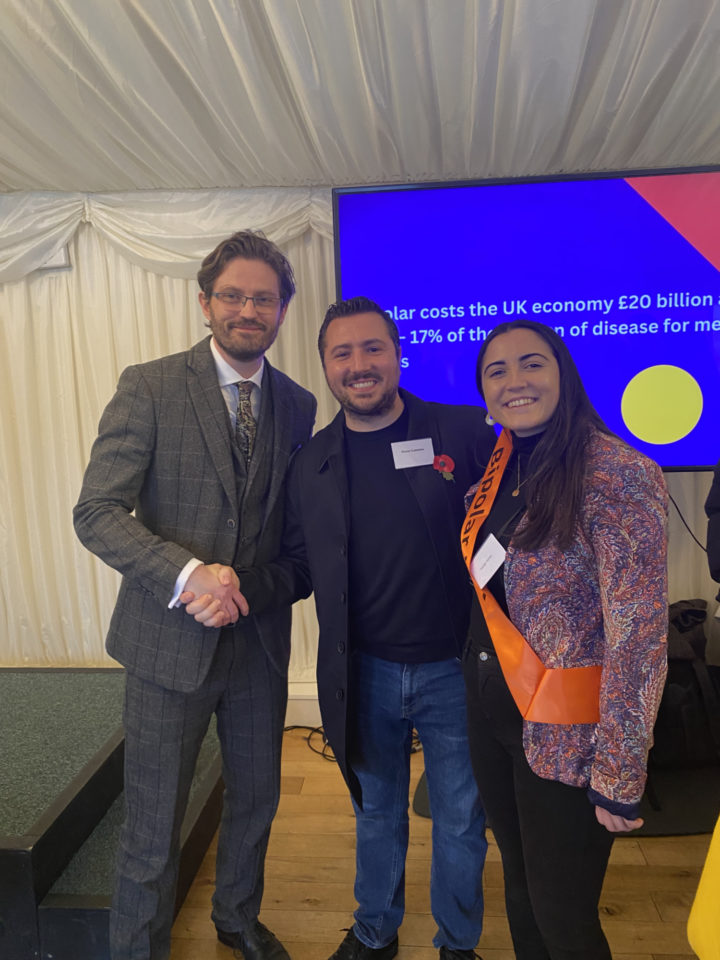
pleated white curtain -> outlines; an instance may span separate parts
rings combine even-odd
[[[0,284],[0,463],[0,663],[4,665],[92,665],[109,663],[102,644],[118,586],[118,575],[85,551],[73,535],[71,515],[100,415],[124,366],[187,348],[206,334],[194,277],[201,259],[221,238],[244,226],[260,228],[282,247],[295,267],[299,288],[269,359],[319,397],[318,424],[326,423],[337,409],[325,386],[315,346],[320,321],[335,292],[328,192],[274,191],[266,199],[260,191],[221,191],[205,193],[130,195],[124,198],[19,196],[0,199],[0,266],[6,282]],[[296,681],[313,678],[317,630],[312,600],[296,605],[291,675]],[[62,269],[32,270],[66,244],[71,266]]]

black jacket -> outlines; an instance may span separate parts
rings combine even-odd
[[[306,596],[314,589],[319,629],[317,676],[319,699],[325,734],[354,797],[361,802],[359,784],[351,769],[347,739],[349,656],[348,595],[353,586],[348,581],[349,498],[343,439],[344,415],[341,410],[328,426],[316,434],[294,459],[288,486],[288,508],[284,541],[280,561],[241,574],[241,587],[254,610],[261,609],[267,603]],[[409,438],[432,438],[434,453],[449,455],[454,461],[454,480],[447,480],[431,465],[404,469],[409,497],[415,495],[437,553],[441,575],[436,596],[429,596],[427,603],[442,602],[448,611],[459,656],[467,633],[471,597],[470,582],[460,552],[459,539],[464,513],[463,497],[468,487],[479,479],[493,449],[495,434],[485,423],[482,408],[429,403],[401,390],[409,415]]]

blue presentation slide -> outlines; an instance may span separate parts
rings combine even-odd
[[[402,334],[402,385],[428,400],[480,404],[475,375],[477,353],[488,331],[505,320],[529,319],[550,325],[566,340],[590,396],[608,427],[668,469],[709,467],[720,458],[720,227],[720,172],[519,182],[405,189],[337,190],[335,194],[338,297],[368,296],[392,314]]]

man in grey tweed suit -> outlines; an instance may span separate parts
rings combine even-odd
[[[286,704],[291,613],[288,605],[250,618],[234,570],[272,560],[278,552],[283,525],[285,476],[290,458],[311,435],[316,406],[314,397],[263,359],[276,336],[295,288],[291,266],[273,243],[251,232],[240,232],[223,242],[202,262],[199,301],[212,335],[185,352],[125,369],[103,415],[74,515],[76,532],[86,546],[124,576],[107,636],[107,651],[126,667],[125,734],[125,783],[126,819],[121,836],[110,926],[112,960],[165,960],[169,953],[179,853],[179,836],[199,748],[214,711],[222,750],[225,791],[212,915],[221,942],[242,950],[247,960],[287,960],[286,950],[258,920],[269,831],[279,798],[281,737]],[[183,602],[203,596],[213,612],[210,627],[187,615]]]

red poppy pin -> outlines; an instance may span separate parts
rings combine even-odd
[[[454,480],[453,471],[455,467],[455,462],[450,456],[443,454],[434,457],[433,464],[433,468],[441,474],[444,479],[450,481]]]

